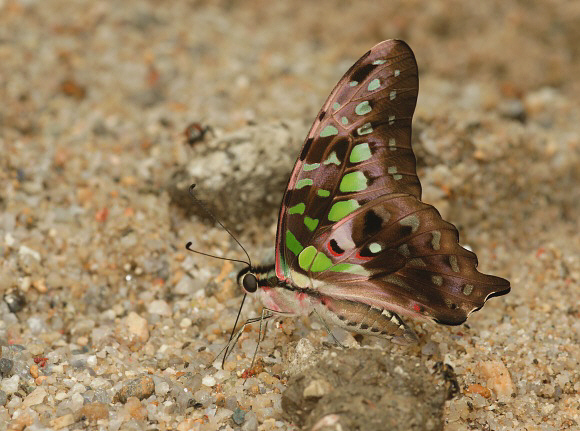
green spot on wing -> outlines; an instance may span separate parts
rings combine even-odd
[[[361,136],[367,134],[369,134],[373,132],[373,128],[371,123],[369,122],[364,124],[360,127],[357,130],[358,135]]]
[[[320,163],[315,163],[311,164],[305,163],[303,167],[303,170],[306,171],[311,171],[317,169],[320,165]]]
[[[310,231],[314,231],[316,228],[319,222],[319,220],[318,219],[314,219],[307,216],[305,216],[304,219],[304,223]]]
[[[351,163],[359,163],[367,160],[371,158],[371,152],[368,143],[362,143],[353,147],[349,159]]]
[[[369,83],[367,88],[369,92],[370,91],[373,91],[379,88],[380,86],[380,80],[377,78],[375,78]]]
[[[355,192],[365,190],[367,187],[367,179],[363,172],[356,171],[344,175],[341,181],[339,188],[341,192]]]
[[[376,60],[371,64],[376,65],[381,65],[387,62],[385,61],[387,60],[380,59],[378,60]]]
[[[333,108],[336,112],[336,110],[340,109],[341,106],[340,105],[338,102],[336,102],[333,104]]]
[[[314,259],[314,260],[310,269],[313,272],[320,272],[325,270],[331,267],[333,263],[332,262],[326,255],[321,252],[319,252]]]
[[[305,209],[305,204],[303,203],[299,203],[292,207],[288,208],[288,214],[292,215],[293,214],[303,214]]]
[[[376,243],[372,243],[370,244],[369,245],[369,250],[374,254],[378,253],[382,250],[382,246],[380,244]]]
[[[338,129],[335,127],[331,125],[327,125],[322,131],[321,130],[320,137],[324,137],[333,136],[338,134]]]
[[[363,101],[357,105],[355,109],[355,113],[360,116],[370,113],[372,109],[368,101]]]
[[[341,123],[344,125],[347,125],[349,121],[348,122],[348,118],[343,116],[341,119]]]
[[[364,275],[369,275],[369,271],[365,270],[361,265],[344,263],[340,263],[330,268],[331,271],[338,272],[345,272],[353,274]]]
[[[318,195],[322,197],[328,197],[330,195],[330,191],[323,189],[318,189],[317,192]]]
[[[329,156],[323,163],[325,165],[332,164],[336,164],[338,167],[340,164],[340,162],[337,156],[335,151],[333,151]]]
[[[309,186],[313,184],[313,180],[309,178],[305,178],[296,182],[295,188],[298,189],[300,189],[304,187]]]
[[[358,85],[358,81],[351,81],[350,83],[349,81],[349,86],[352,87],[353,87],[357,85]]]
[[[299,265],[303,270],[307,271],[310,267],[314,258],[318,251],[314,246],[308,246],[299,253],[298,260]]]
[[[329,221],[338,221],[345,217],[360,207],[359,203],[354,199],[343,201],[339,201],[333,204],[329,212],[328,217]]]
[[[286,248],[296,255],[299,255],[300,253],[303,249],[303,247],[290,230],[286,230]]]

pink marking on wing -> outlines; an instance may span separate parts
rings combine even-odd
[[[302,302],[303,301],[308,298],[308,294],[304,293],[297,293],[296,296],[297,299]]]

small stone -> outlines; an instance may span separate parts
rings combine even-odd
[[[128,415],[130,417],[137,420],[143,420],[147,418],[147,410],[136,397],[129,397],[125,405],[125,411]]]
[[[191,326],[192,324],[192,320],[188,318],[183,318],[180,322],[180,327],[183,328],[187,328]]]
[[[225,398],[225,408],[226,408],[233,411],[238,407],[238,402],[236,397],[234,396],[230,396]]]
[[[158,396],[162,397],[166,395],[169,392],[170,388],[169,384],[165,381],[161,381],[155,385],[155,394]]]
[[[257,431],[258,429],[258,423],[256,415],[254,412],[250,411],[245,416],[245,421],[241,428],[242,431]]]
[[[237,407],[231,417],[233,421],[236,425],[242,425],[245,421],[245,419],[246,411],[243,410]]]
[[[37,365],[35,364],[30,366],[30,375],[35,379],[39,377],[39,370]]]
[[[8,376],[13,366],[13,361],[7,358],[0,358],[0,376]]]
[[[438,344],[433,341],[429,341],[422,347],[421,352],[424,355],[431,356],[436,354],[440,351],[439,350]]]
[[[259,379],[266,384],[271,385],[273,385],[280,382],[279,381],[277,378],[266,372],[263,372],[258,375],[258,377]]]
[[[31,317],[27,319],[27,323],[30,330],[33,334],[39,334],[45,330],[46,329],[46,325],[43,319],[39,317]]]
[[[498,400],[505,402],[511,399],[511,394],[516,392],[511,377],[507,368],[501,361],[483,361],[478,363],[478,369],[480,376],[486,380],[486,386],[497,396]]]
[[[490,389],[479,384],[471,384],[473,385],[469,385],[465,392],[468,393],[478,394],[484,397],[484,398],[488,398],[492,395]]]
[[[0,389],[3,390],[6,394],[10,395],[15,393],[18,389],[20,379],[20,375],[15,375],[11,377],[3,379],[0,383]]]
[[[199,429],[199,425],[197,424],[203,423],[199,421],[201,420],[200,419],[196,419],[188,418],[179,423],[177,427],[177,431],[190,431],[194,430]]]
[[[216,385],[216,381],[214,377],[212,376],[204,376],[202,380],[202,384],[206,386],[212,387]]]
[[[317,379],[312,381],[304,388],[303,393],[303,398],[320,398],[327,394],[332,390],[332,386],[325,380],[321,379]]]
[[[7,393],[2,390],[0,390],[0,406],[2,406],[6,405],[7,401]]]
[[[84,405],[80,410],[80,416],[85,418],[92,422],[96,422],[97,420],[104,419],[108,419],[109,415],[108,405],[100,402],[94,402]]]
[[[75,422],[74,417],[72,414],[66,414],[50,421],[50,425],[55,429],[60,429],[68,426],[73,424]]]
[[[164,316],[171,316],[172,314],[172,310],[170,306],[163,300],[154,300],[149,304],[147,308],[148,312],[152,314],[156,314]]]
[[[152,395],[155,390],[155,385],[153,379],[148,376],[143,376],[126,382],[122,388],[115,395],[113,399],[113,403],[118,401],[125,404],[130,397],[135,397],[140,400],[145,399]]]
[[[47,393],[45,389],[40,387],[34,390],[28,395],[26,397],[23,401],[23,407],[29,407],[40,404],[44,401],[44,399],[47,395]]]
[[[46,293],[48,290],[44,279],[42,278],[32,282],[32,286],[40,293]]]
[[[134,312],[130,312],[126,319],[125,323],[130,333],[138,337],[139,341],[146,342],[149,338],[149,333],[147,320],[140,316]]]
[[[24,295],[17,291],[12,292],[8,293],[3,298],[9,309],[13,313],[17,313],[23,310],[26,305],[26,300]]]

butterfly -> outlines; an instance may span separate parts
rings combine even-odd
[[[352,332],[379,336],[400,344],[409,344],[418,341],[414,331],[401,319],[401,315],[448,325],[460,325],[473,312],[480,309],[490,297],[507,294],[511,289],[508,280],[477,272],[477,255],[459,245],[459,235],[455,226],[445,221],[434,207],[421,201],[421,186],[416,170],[416,160],[411,145],[411,124],[418,94],[418,69],[413,52],[404,41],[386,40],[376,45],[360,58],[339,81],[315,119],[291,174],[280,208],[276,239],[275,263],[265,266],[248,266],[238,273],[238,282],[246,294],[257,294],[264,307],[260,321],[275,315],[290,316],[315,314],[327,325],[336,325]]]

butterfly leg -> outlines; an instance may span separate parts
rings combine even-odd
[[[326,322],[314,307],[314,312],[317,316],[333,339],[336,345],[344,349],[348,348],[340,342],[335,336],[334,334]]]
[[[283,316],[291,316],[295,314],[291,313],[286,313],[269,309],[269,308],[264,307],[260,317],[250,318],[244,323],[238,331],[236,331],[224,348],[220,351],[216,357],[217,359],[224,352],[224,356],[222,362],[222,370],[228,356],[230,355],[234,347],[247,326],[260,321],[258,340],[250,369],[253,367],[255,359],[261,340],[265,337],[267,321],[273,317]],[[262,330],[262,323],[265,322],[264,326],[264,330]]]

